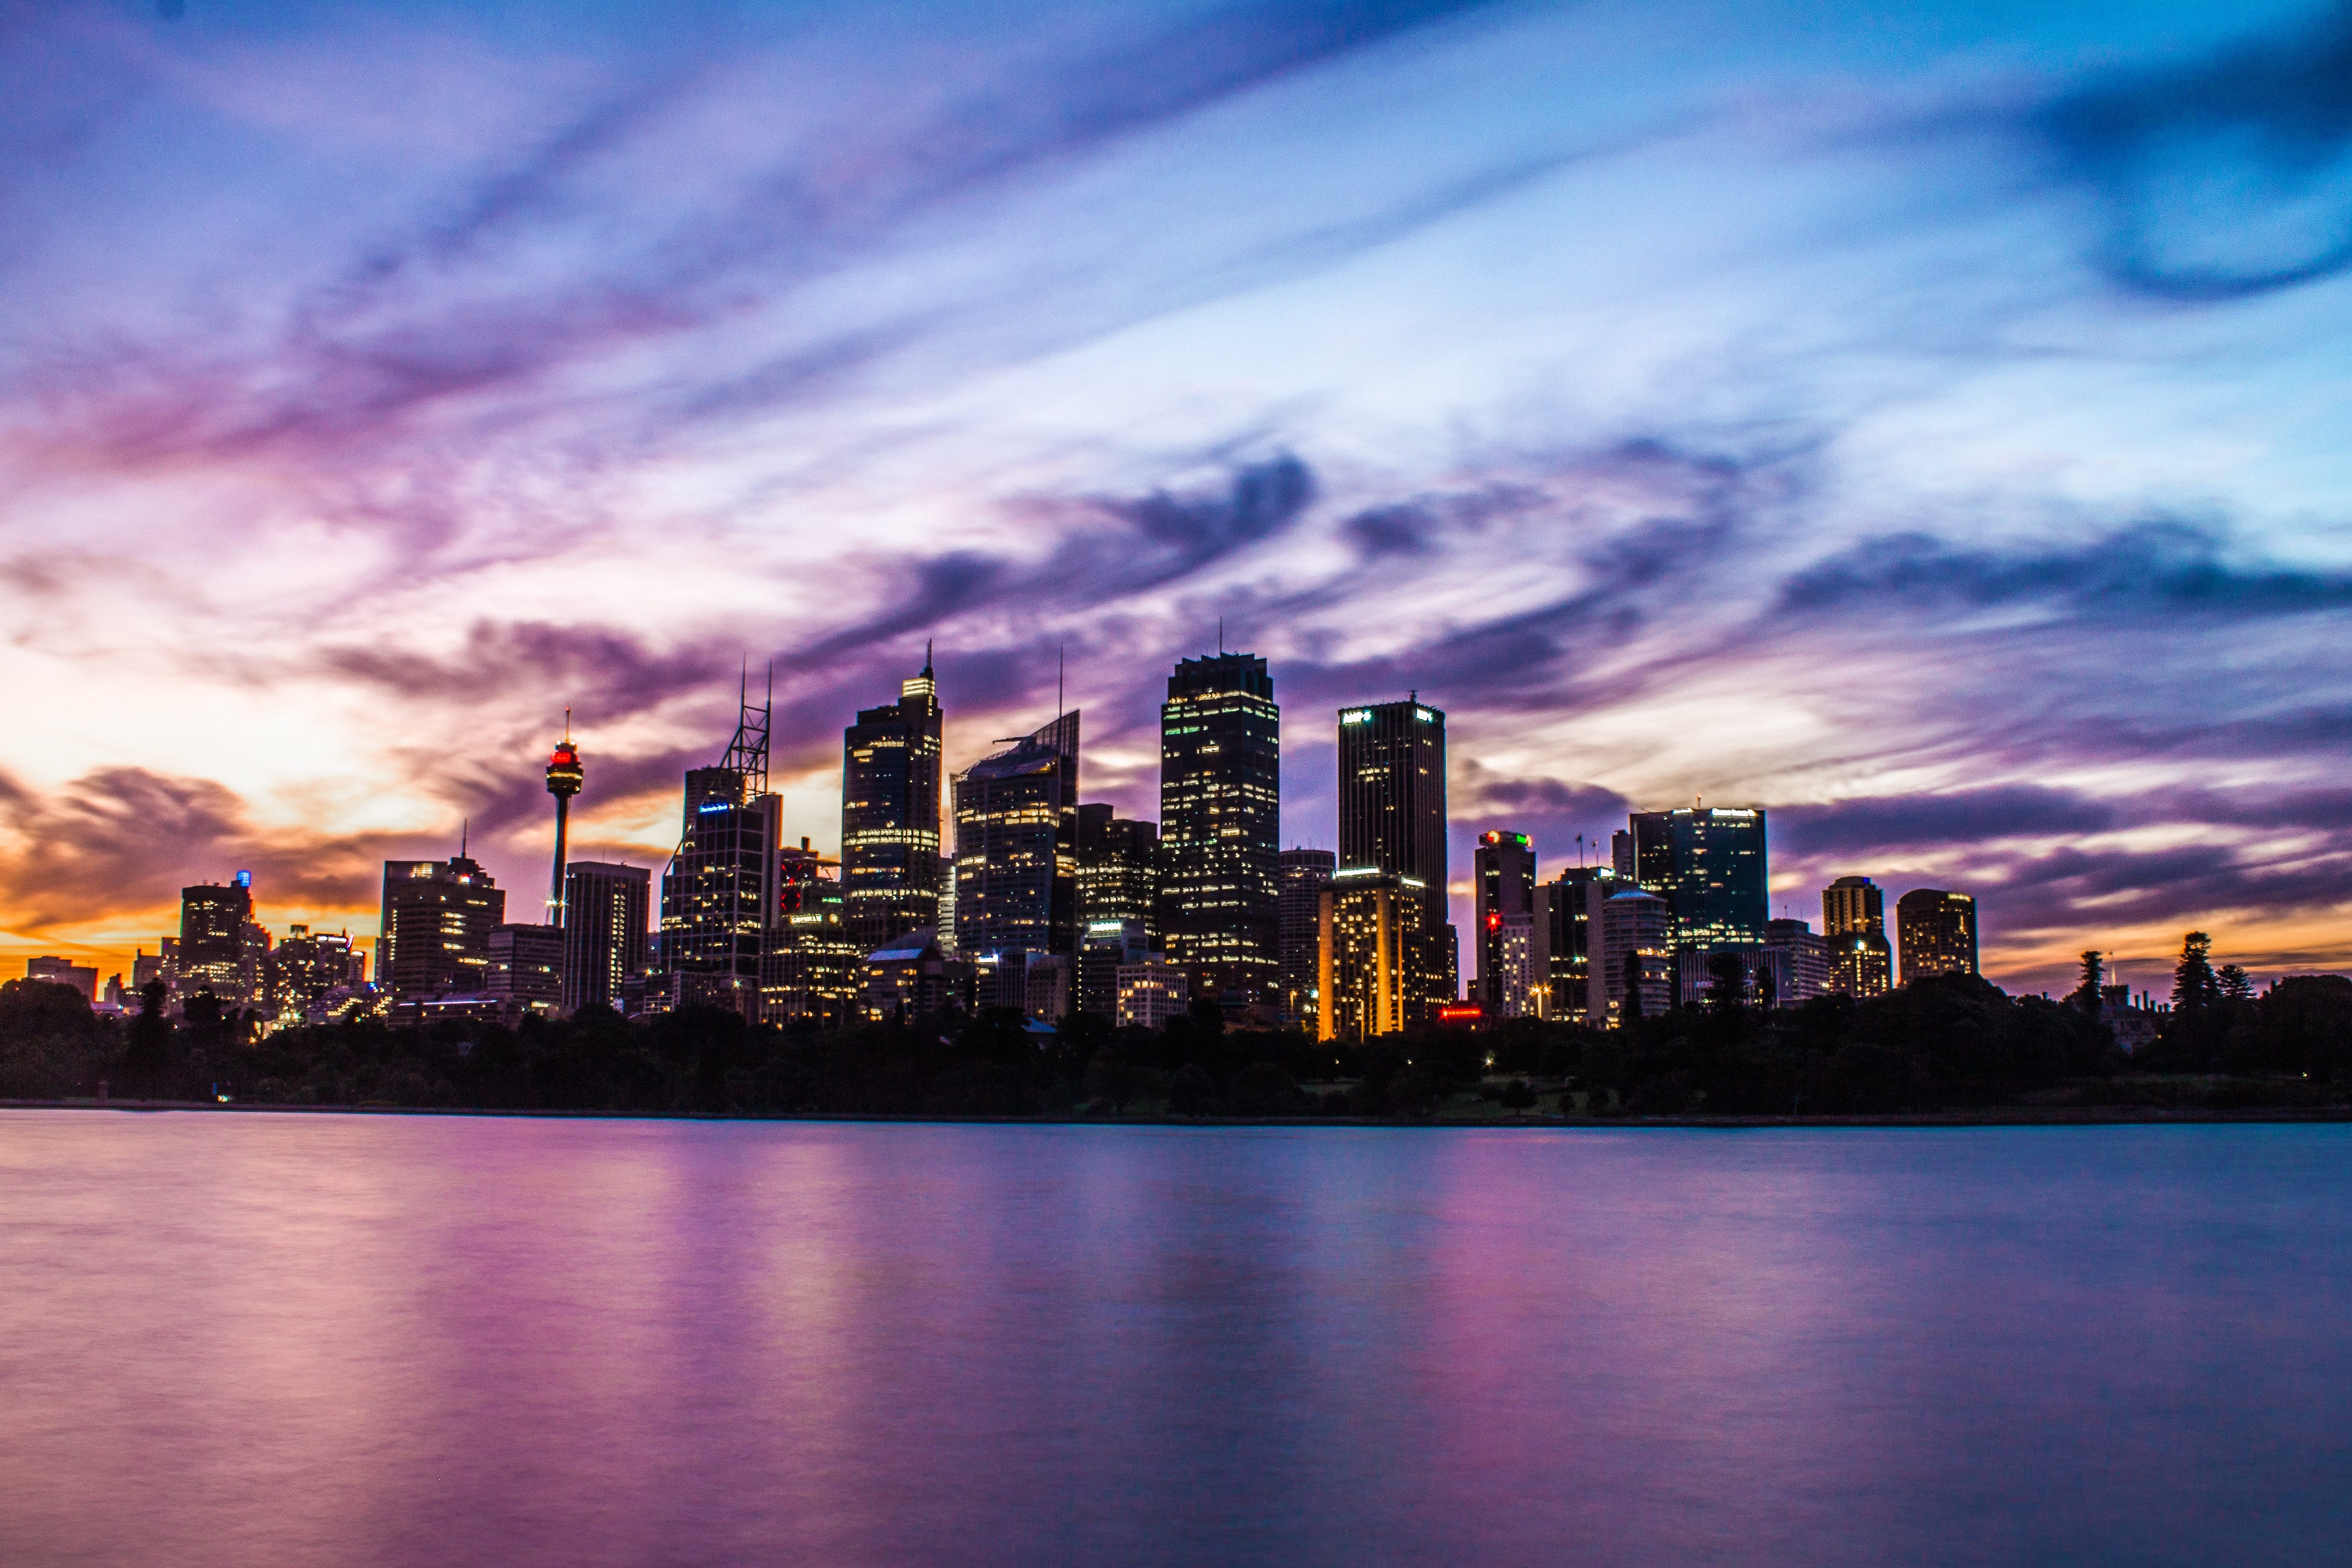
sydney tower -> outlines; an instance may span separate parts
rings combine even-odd
[[[564,889],[568,808],[572,797],[579,793],[584,782],[584,770],[570,733],[570,711],[567,708],[564,737],[555,749],[546,771],[546,787],[556,802],[556,824],[548,924],[559,927],[564,925]]]

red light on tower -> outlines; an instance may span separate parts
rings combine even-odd
[[[565,873],[568,808],[571,798],[580,793],[584,782],[584,769],[570,733],[571,710],[567,708],[564,737],[554,750],[545,773],[546,787],[556,802],[556,830],[549,912],[551,924],[561,926],[563,922],[563,885]]]

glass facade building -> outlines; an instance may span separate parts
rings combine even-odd
[[[943,716],[929,659],[919,675],[903,682],[898,702],[861,710],[844,734],[841,891],[845,900],[847,938],[870,952],[905,932],[938,926],[940,919],[942,735]]]
[[[1692,807],[1663,812],[1634,813],[1631,818],[1635,884],[1666,900],[1672,918],[1672,942],[1675,948],[1698,951],[1762,945],[1769,912],[1765,813],[1761,809]]]
[[[1279,712],[1265,659],[1250,654],[1222,654],[1180,661],[1171,677],[1161,710],[1160,806],[1162,904],[1160,923],[1169,961],[1187,973],[1194,995],[1219,996],[1233,991],[1253,1000],[1270,997],[1279,987]]]
[[[1072,711],[957,774],[952,784],[956,837],[956,943],[960,953],[971,959],[1010,952],[1075,955],[1077,944],[1077,795],[1079,784],[1079,713]]]

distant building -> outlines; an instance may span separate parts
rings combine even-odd
[[[902,933],[940,924],[942,737],[943,717],[929,653],[920,674],[903,682],[898,702],[861,710],[844,736],[844,756],[841,887],[845,902],[848,938],[863,951],[871,951]]]
[[[1637,994],[1641,1016],[1655,1016],[1671,1007],[1676,999],[1677,973],[1674,960],[1675,924],[1669,902],[1663,897],[1635,888],[1607,896],[1601,904],[1601,987],[1591,1020],[1598,1024],[1622,1024],[1629,1018],[1628,997]]]
[[[848,936],[845,890],[819,868],[814,855],[793,853],[782,876],[786,912],[773,931],[763,963],[761,1016],[762,1022],[780,1024],[808,1022],[828,1029],[845,1027],[860,1014],[866,983],[866,953]],[[886,947],[912,933],[900,932]]]
[[[377,952],[378,981],[398,1000],[452,994],[480,994],[485,987],[489,931],[504,921],[505,895],[478,863],[462,854],[445,861],[385,861]]]
[[[1183,971],[1156,956],[1136,964],[1121,966],[1118,973],[1117,1023],[1119,1026],[1157,1029],[1187,1012],[1190,999],[1189,979]]]
[[[955,912],[958,951],[973,962],[1008,953],[1075,954],[1077,943],[1076,835],[1080,715],[1073,710],[958,774],[953,782],[957,872]],[[1025,1008],[1025,994],[1003,1005]]]
[[[503,1016],[512,1022],[526,1014],[551,1016],[561,1007],[563,991],[564,931],[559,927],[538,924],[503,923],[491,927],[487,939],[487,960],[481,994],[503,1004]]]
[[[245,1005],[255,1005],[266,997],[268,967],[272,941],[267,928],[248,919],[241,927],[238,988]]]
[[[593,1005],[625,1011],[625,993],[635,981],[640,994],[649,961],[650,868],[620,864],[572,859],[565,869],[562,1008],[568,1014]]]
[[[1811,930],[1809,922],[1792,919],[1777,919],[1768,921],[1766,945],[1788,953],[1786,980],[1777,997],[1780,1005],[1792,1006],[1824,994],[1829,990],[1831,967],[1826,938]]]
[[[1536,889],[1536,963],[1539,978],[1536,1000],[1542,1017],[1580,1021],[1606,1009],[1593,1007],[1590,989],[1601,954],[1601,908],[1607,897],[1624,887],[1610,866],[1578,866],[1564,868],[1557,879]]]
[[[1433,1022],[1435,1009],[1458,998],[1459,943],[1448,910],[1445,714],[1418,700],[1402,701],[1343,709],[1339,713],[1337,757],[1339,844],[1335,880],[1354,876],[1395,876],[1417,889],[1424,905],[1406,973],[1413,974],[1408,1024]]]
[[[53,955],[45,955],[27,960],[26,979],[69,986],[78,991],[86,1001],[96,1002],[98,971],[96,967],[77,965],[68,959]]]
[[[302,1017],[338,988],[355,989],[363,983],[364,959],[355,949],[348,931],[313,932],[306,924],[290,925],[287,938],[273,947],[268,954],[266,987],[268,1002],[282,1016]]]
[[[1897,925],[1902,982],[1906,984],[1927,977],[1978,974],[1978,940],[1975,901],[1969,895],[1934,889],[1916,889],[1904,894],[1897,903]]]
[[[751,709],[746,695],[739,700],[739,723],[720,763],[685,773],[680,842],[662,877],[656,983],[648,988],[648,1005],[656,1009],[699,1005],[730,1009],[751,1020],[758,1014],[766,939],[777,914],[779,855],[782,841],[781,798],[768,789],[770,708]]]
[[[1270,999],[1279,985],[1279,711],[1265,659],[1250,654],[1222,654],[1179,661],[1169,679],[1161,717],[1160,814],[1162,908],[1160,928],[1169,959],[1191,976],[1193,994],[1215,996],[1232,991],[1249,1000]]]
[[[1629,828],[1612,831],[1611,837],[1611,869],[1622,882],[1631,885],[1635,880],[1637,858],[1634,835]]]
[[[1858,997],[1883,995],[1892,987],[1892,952],[1885,932],[1883,893],[1866,876],[1848,876],[1838,879],[1823,890],[1823,937],[1830,965],[1830,989]]]
[[[1633,814],[1631,820],[1634,856],[1634,881],[1644,890],[1665,899],[1672,915],[1674,947],[1696,950],[1762,944],[1769,909],[1765,812],[1759,809],[1694,807]]]
[[[944,952],[951,956],[958,955],[959,950],[956,931],[956,891],[957,875],[953,858],[945,858],[942,870],[940,901],[940,921],[937,931],[937,938]]]
[[[1161,899],[1160,828],[1152,822],[1118,818],[1109,804],[1095,803],[1078,806],[1076,874],[1079,921],[1083,930],[1108,923],[1138,926],[1149,947],[1159,944],[1158,921]],[[1107,994],[1104,1016],[1109,1016],[1108,1004],[1115,998]]]
[[[898,1016],[908,1019],[967,1005],[971,971],[965,966],[942,953],[933,931],[921,930],[904,933],[869,955],[865,963],[864,1005],[868,1017],[877,1021]]]
[[[251,873],[240,870],[230,885],[205,884],[183,889],[180,934],[177,940],[176,989],[185,997],[208,991],[228,1006],[241,1006],[252,999],[247,982],[246,928],[252,917]]]
[[[1689,1006],[1714,1002],[1716,960],[1728,956],[1739,963],[1739,1000],[1744,1006],[1785,1005],[1792,984],[1790,954],[1787,948],[1767,945],[1727,945],[1709,950],[1681,949],[1675,956],[1677,1002]]]
[[[1083,1011],[1108,1019],[1117,1018],[1119,972],[1143,963],[1151,956],[1149,931],[1142,921],[1131,919],[1090,921],[1082,939],[1079,974],[1079,1005]]]
[[[1431,997],[1422,957],[1425,952],[1426,889],[1414,879],[1380,874],[1368,868],[1342,868],[1322,894],[1319,910],[1318,1039],[1359,1043],[1433,1019],[1437,1007],[1454,1000]]]
[[[145,985],[161,980],[169,984],[165,971],[165,957],[162,954],[151,955],[144,953],[142,950],[135,950],[131,988],[134,994],[143,994]],[[176,940],[166,938],[165,942],[173,942]]]
[[[1536,931],[1537,857],[1529,837],[1514,832],[1490,831],[1481,836],[1474,853],[1477,953],[1477,1000],[1484,1021],[1536,1015],[1536,989],[1542,983]]]
[[[1068,1016],[1074,1005],[1076,986],[1072,958],[1066,954],[1030,954],[1024,968],[1024,1011],[1029,1017],[1055,1025]]]
[[[1312,1028],[1315,1023],[1319,966],[1319,910],[1321,891],[1330,884],[1337,862],[1333,851],[1307,848],[1294,848],[1281,852],[1277,858],[1278,913],[1282,1019],[1286,1026]]]

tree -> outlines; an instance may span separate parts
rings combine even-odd
[[[2175,1013],[2192,1013],[2202,1009],[2220,998],[2220,986],[2210,961],[2211,938],[2202,931],[2185,933],[2180,958],[2176,965],[2171,1002]]]
[[[1710,980],[1708,999],[1712,1010],[1724,1014],[1735,1013],[1745,1005],[1747,989],[1746,965],[1741,956],[1736,952],[1719,952],[1709,956],[1707,965]]]
[[[119,1069],[121,1091],[134,1098],[163,1098],[173,1075],[172,1028],[163,1011],[168,993],[163,981],[151,981],[142,991],[142,1011],[130,1028],[127,1048]]]
[[[1643,1016],[1642,984],[1644,970],[1643,954],[1637,951],[1630,951],[1624,955],[1623,974],[1624,999],[1621,1011],[1621,1024],[1630,1024],[1639,1021]]]
[[[2220,996],[2233,1002],[2245,1002],[2253,1000],[2254,993],[2252,978],[2242,966],[2232,963],[2222,966],[2215,974]]]
[[[2078,985],[2068,998],[2095,1017],[2100,1013],[2105,973],[2103,952],[2097,950],[2085,950],[2080,954]]]
[[[1499,1103],[1506,1109],[1523,1110],[1533,1108],[1537,1102],[1537,1096],[1531,1085],[1524,1079],[1515,1079],[1504,1087],[1499,1097]]]
[[[1757,969],[1754,978],[1754,1004],[1759,1011],[1769,1014],[1777,1005],[1777,984],[1771,968],[1767,966]]]

